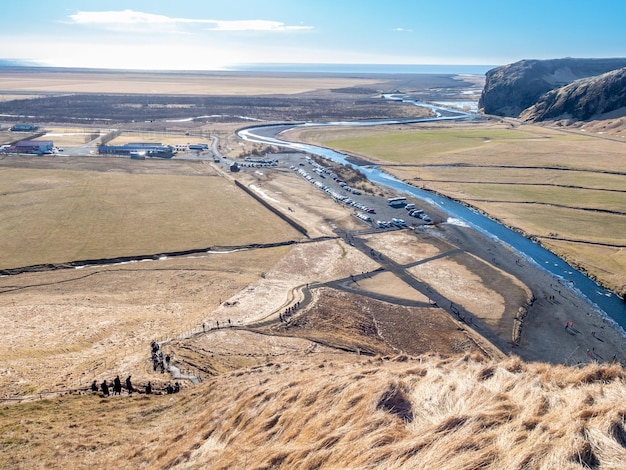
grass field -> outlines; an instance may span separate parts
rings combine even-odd
[[[0,207],[4,219],[0,232],[5,248],[0,256],[0,269],[46,263],[60,263],[75,260],[137,255],[215,246],[284,241],[299,236],[296,231],[205,165],[181,162],[178,166],[184,169],[177,174],[157,174],[159,163],[133,165],[129,159],[114,159],[117,171],[106,171],[107,159],[99,158],[97,163],[104,171],[0,167],[0,185],[2,192]],[[141,174],[141,167],[153,174]],[[72,160],[75,169],[79,161]],[[125,170],[119,164],[128,165]]]
[[[291,134],[289,138],[324,145],[369,159],[400,178],[420,187],[440,192],[477,207],[504,222],[544,241],[556,252],[581,267],[613,290],[626,293],[626,176],[622,163],[626,154],[626,143],[594,136],[562,132],[536,126],[520,126],[512,130],[502,125],[466,125],[452,126],[448,125],[419,125],[396,127],[337,129],[301,129]]]
[[[525,132],[498,129],[478,130],[466,129],[461,131],[454,129],[426,130],[419,132],[394,131],[388,132],[380,128],[371,135],[363,137],[363,133],[355,133],[353,137],[347,132],[347,136],[341,138],[327,137],[322,140],[334,148],[369,156],[389,162],[404,164],[409,163],[431,163],[433,158],[447,154],[462,151],[470,151],[491,142],[505,143],[517,143],[536,138],[532,135]]]

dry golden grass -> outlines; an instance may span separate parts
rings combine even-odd
[[[368,292],[387,295],[398,298],[427,302],[428,298],[424,295],[419,293],[392,273],[386,271],[369,276],[358,281],[358,288]]]
[[[288,247],[199,255],[155,261],[27,274],[0,278],[0,319],[6,334],[0,345],[0,397],[23,397],[43,391],[72,389],[88,385],[93,380],[111,379],[117,374],[133,374],[137,381],[164,381],[164,376],[152,376],[152,367],[147,362],[150,341],[177,337],[192,330],[199,331],[203,322],[215,326],[211,313],[225,301],[261,279],[287,253]]]
[[[94,259],[165,252],[222,245],[226,246],[283,241],[301,237],[295,230],[227,180],[217,175],[211,167],[200,162],[138,162],[125,159],[92,159],[92,170],[61,169],[65,161],[55,156],[56,168],[0,167],[0,185],[2,189],[0,204],[3,220],[0,232],[5,248],[0,256],[0,268],[10,268],[45,263],[58,263],[84,259]],[[80,166],[79,159],[72,159],[72,169]],[[170,165],[176,166],[179,170],[171,170]],[[166,171],[157,175],[161,167]]]
[[[429,355],[413,359],[404,356],[389,360],[376,359],[290,360],[225,374],[176,395],[102,399],[95,396],[77,396],[1,408],[0,465],[6,468],[89,468],[104,461],[119,468],[306,469],[426,468],[449,469],[555,468],[564,469],[596,468],[621,469],[626,459],[626,375],[622,367],[591,365],[581,369],[522,363],[514,358],[501,362],[480,361],[467,356],[445,359]]]

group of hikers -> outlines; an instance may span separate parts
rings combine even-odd
[[[116,376],[113,380],[109,382],[105,379],[99,385],[95,379],[90,386],[90,390],[95,393],[100,391],[104,397],[120,395],[124,387],[127,391],[128,395],[132,395],[133,392],[149,394],[153,394],[153,388],[150,380],[143,386],[143,390],[136,389],[132,383],[130,374],[126,379],[123,387],[120,376]],[[170,358],[169,354],[163,355],[159,344],[155,341],[151,341],[151,353],[153,364],[153,372],[158,370],[162,373],[170,369]],[[168,382],[164,389],[154,392],[159,394],[163,391],[168,394],[176,393],[180,391],[180,384],[176,381],[173,385]]]
[[[120,378],[117,375],[109,384],[106,379],[99,385],[95,379],[91,385],[90,390],[95,393],[101,391],[103,396],[107,397],[113,395],[121,395],[123,388],[126,388],[128,395],[132,395],[133,392],[149,394],[152,394],[154,390],[150,381],[144,386],[144,391],[141,391],[133,387],[131,380],[131,376],[128,376],[125,382],[125,387],[123,387]],[[169,382],[163,390],[168,394],[178,393],[180,390],[180,384],[176,381],[173,385]],[[161,393],[161,391],[156,391],[155,393]]]
[[[112,395],[121,395],[122,389],[122,384],[119,376],[116,376],[114,380],[109,384],[105,378],[99,387],[96,380],[94,380],[91,385],[91,392],[97,392],[100,390],[105,397],[111,395],[111,389],[112,391]],[[125,388],[130,396],[134,391],[138,391],[133,387],[130,374],[126,379],[125,384]],[[149,394],[152,393],[152,387],[149,381],[145,387],[145,393]]]
[[[300,302],[299,301],[295,304],[285,309],[284,313],[279,313],[279,318],[281,322],[287,322],[287,321],[297,310],[300,306]]]
[[[160,345],[156,341],[152,341],[151,346],[151,356],[153,364],[153,370],[155,373],[158,369],[162,373],[164,373],[166,369],[169,370],[170,360],[170,356],[165,354],[165,357],[160,349]]]

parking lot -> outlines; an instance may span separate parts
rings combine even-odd
[[[354,210],[354,216],[371,228],[383,230],[409,227],[414,228],[435,223],[441,220],[432,210],[427,203],[409,198],[405,202],[393,207],[389,205],[388,198],[364,193],[358,189],[352,188],[335,174],[332,169],[316,162],[305,154],[297,153],[286,153],[279,156],[277,166],[281,168],[287,168],[300,178],[314,190],[325,192],[329,198]],[[405,195],[397,195],[401,198]]]

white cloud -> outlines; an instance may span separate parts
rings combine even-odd
[[[394,28],[393,31],[402,32],[410,32],[414,31],[412,29],[408,29],[400,27],[396,28]]]
[[[311,26],[288,26],[281,22],[264,20],[235,20],[237,21],[205,20],[208,22],[214,22],[217,26],[209,29],[219,31],[286,31],[309,30],[313,29]]]
[[[77,24],[98,24],[102,25],[113,24],[158,24],[173,23],[177,22],[175,19],[162,15],[151,14],[129,10],[121,11],[104,11],[94,12],[80,11],[75,14],[70,15],[70,19]]]
[[[71,24],[97,26],[105,29],[114,30],[151,31],[158,29],[171,32],[181,32],[180,27],[184,25],[208,25],[208,30],[215,31],[255,31],[272,32],[291,31],[312,30],[311,26],[300,25],[292,26],[277,21],[263,20],[232,20],[198,19],[173,17],[136,11],[127,9],[120,11],[80,11],[69,16]]]

